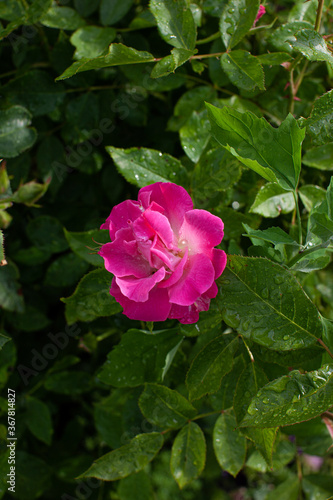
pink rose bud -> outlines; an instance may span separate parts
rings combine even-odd
[[[264,6],[260,4],[258,12],[252,27],[254,27],[259,19],[266,13],[266,10]]]
[[[137,201],[127,200],[114,207],[106,221],[100,228],[110,230],[111,242],[103,245],[98,253],[104,258],[105,268],[114,275],[109,293],[123,306],[123,313],[131,319],[145,321],[163,321],[167,319],[178,319],[181,323],[188,324],[198,321],[200,311],[208,311],[211,299],[217,295],[218,289],[215,281],[222,273],[226,265],[227,258],[225,252],[214,247],[222,242],[223,234],[223,221],[206,210],[193,209],[193,202],[185,189],[175,184],[158,182],[140,189]]]

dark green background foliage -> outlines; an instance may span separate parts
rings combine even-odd
[[[331,261],[333,237],[333,90],[333,12],[331,0],[265,2],[266,13],[254,27],[259,1],[211,0],[1,0],[0,5],[0,158],[0,212],[1,242],[0,293],[1,316],[0,355],[1,414],[0,437],[0,498],[63,500],[88,498],[102,500],[227,500],[242,492],[246,499],[325,500],[333,495],[331,439],[333,394],[333,275]],[[109,239],[108,232],[98,230],[115,205],[126,199],[136,199],[138,188],[159,181],[172,181],[188,189],[197,208],[206,209],[224,219],[225,236],[221,247],[229,254],[228,267],[218,281],[219,293],[196,325],[182,325],[172,320],[153,325],[128,320],[109,293],[111,278],[96,250]],[[16,391],[16,493],[7,493],[7,387]],[[312,468],[308,455],[318,455],[323,461],[319,470]]]

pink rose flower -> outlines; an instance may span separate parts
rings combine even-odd
[[[137,201],[127,200],[114,207],[106,221],[100,228],[110,230],[111,242],[103,245],[98,253],[104,258],[105,268],[114,275],[111,286],[110,293],[124,309],[123,313],[131,319],[145,321],[163,321],[167,319],[178,319],[181,323],[188,324],[198,321],[200,311],[208,310],[211,299],[217,295],[218,289],[215,281],[222,273],[226,265],[226,255],[224,251],[214,248],[223,239],[223,223],[221,219],[204,210],[194,209],[191,198],[184,188],[175,184],[158,182],[140,189]]]

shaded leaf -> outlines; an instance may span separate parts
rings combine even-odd
[[[71,396],[79,395],[83,393],[91,390],[91,386],[92,382],[91,378],[91,374],[83,371],[63,371],[59,372],[53,373],[47,375],[44,385],[47,390],[60,394],[63,394]]]
[[[190,422],[180,431],[173,442],[171,454],[170,466],[172,474],[178,485],[181,489],[198,477],[204,469],[206,456],[206,446],[204,434],[199,426],[195,422]]]
[[[251,362],[242,372],[239,378],[234,395],[234,410],[237,422],[240,423],[246,414],[247,410],[252,398],[256,395],[259,389],[268,383],[268,379],[264,372],[258,367],[257,363]],[[256,448],[260,451],[270,467],[272,467],[272,458],[273,448],[278,428],[269,428],[265,429],[249,428],[241,428],[242,433],[255,444]]]
[[[98,249],[100,248],[95,245],[104,244],[110,241],[110,237],[109,232],[104,230],[94,229],[89,231],[81,232],[71,232],[64,229],[64,233],[67,241],[70,247],[76,254],[87,262],[93,265],[98,266],[103,266],[103,258],[97,254]]]
[[[142,412],[146,419],[153,424],[163,429],[176,429],[184,425],[197,414],[197,410],[180,394],[176,391],[164,386],[155,384],[145,384],[145,388],[139,399],[139,405]]]
[[[104,455],[94,462],[90,468],[78,478],[81,479],[89,477],[94,477],[103,480],[112,481],[124,478],[145,468],[148,463],[152,461],[163,445],[163,436],[156,432],[153,433],[139,434],[128,443],[121,447]]]
[[[210,394],[215,392],[219,389],[222,379],[232,368],[234,355],[238,348],[238,339],[234,337],[230,340],[227,336],[223,335],[213,340],[204,347],[195,358],[191,365],[186,378],[186,384],[188,388],[190,400],[198,399],[206,394]]]
[[[151,73],[151,78],[159,78],[167,75],[175,71],[179,67],[189,60],[194,53],[193,51],[186,49],[179,48],[175,48],[171,50],[171,54],[165,57],[161,60],[157,62],[153,69]]]
[[[118,492],[120,500],[131,500],[134,498],[137,500],[154,500],[154,494],[152,490],[151,481],[150,477],[147,473],[143,471],[138,472],[120,480],[119,485]]]
[[[87,272],[89,268],[89,264],[73,253],[67,253],[69,254],[62,255],[54,260],[47,269],[44,282],[46,286],[63,287],[67,287],[76,284],[83,274]]]
[[[311,167],[326,171],[329,170],[333,170],[333,143],[328,143],[321,146],[313,148],[307,151],[305,155],[303,156],[302,161],[305,165]]]
[[[182,185],[186,184],[187,173],[179,160],[167,154],[152,149],[142,148],[138,148],[122,149],[109,146],[106,149],[115,163],[119,171],[125,178],[129,182],[133,183],[139,187],[143,187],[156,182],[175,182]]]
[[[141,385],[146,382],[156,382],[161,381],[164,366],[169,352],[179,345],[182,339],[177,333],[177,330],[169,330],[160,332],[153,335],[137,330],[132,329],[123,335],[119,344],[108,354],[108,358],[106,362],[102,367],[98,376],[101,381],[116,387],[135,387]]]
[[[195,163],[200,159],[200,157],[208,143],[210,139],[210,126],[206,109],[201,111],[193,111],[191,116],[181,128],[179,132],[181,144],[187,156]]]
[[[100,4],[100,19],[102,24],[107,26],[110,25],[114,25],[124,17],[130,9],[133,3],[133,0],[102,0]]]
[[[296,370],[269,383],[258,391],[257,395],[252,400],[245,416],[241,423],[241,426],[267,427],[289,425],[316,417],[330,408],[333,404],[333,366],[325,365],[321,369],[303,374]]]
[[[236,418],[231,414],[224,413],[218,417],[213,430],[213,444],[216,457],[221,467],[235,477],[236,477],[244,464],[246,456],[246,439],[237,428]]]
[[[51,416],[50,411],[47,405],[41,401],[30,396],[27,399],[27,412],[25,416],[25,420],[30,431],[35,437],[48,445],[52,444],[51,443],[53,431]]]
[[[109,293],[109,289],[111,284],[112,276],[109,272],[104,269],[99,269],[89,273],[81,279],[74,293],[70,297],[60,299],[66,304],[65,313],[67,321],[70,325],[78,321],[92,321],[97,318],[102,316],[110,316],[121,311],[121,307]]]
[[[321,203],[325,200],[326,196],[326,191],[322,188],[318,186],[312,185],[303,185],[298,191],[300,197],[304,205],[308,212],[310,212],[317,205]]]
[[[11,158],[17,156],[24,151],[33,145],[37,138],[37,131],[33,128],[29,128],[31,121],[31,115],[28,110],[21,106],[12,106],[11,108],[0,111],[0,157],[5,158]]]
[[[14,264],[10,262],[5,266],[0,266],[0,306],[4,309],[10,311],[14,311],[22,313],[24,309],[24,303],[22,294],[20,292],[20,285],[17,280],[19,276],[18,270]]]
[[[26,229],[27,235],[31,242],[38,248],[46,252],[58,253],[68,249],[68,244],[63,233],[63,227],[59,220],[52,216],[42,215],[31,220],[28,224]]]
[[[241,334],[257,343],[274,350],[287,351],[291,349],[301,349],[315,343],[317,338],[321,337],[323,329],[322,318],[315,306],[306,295],[300,285],[292,274],[283,267],[264,258],[252,258],[233,255],[228,257],[228,265],[220,280],[220,290],[218,299],[226,323],[233,327]]]
[[[54,5],[41,17],[40,22],[45,26],[52,28],[56,28],[66,30],[75,30],[85,25],[86,23],[84,19],[73,9],[69,7]]]

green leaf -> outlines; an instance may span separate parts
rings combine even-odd
[[[196,165],[192,175],[192,185],[194,198],[200,200],[210,200],[219,192],[224,191],[233,186],[239,179],[241,174],[240,163],[237,159],[226,150],[219,147],[204,152],[201,156],[199,161]]]
[[[211,403],[214,410],[218,411],[227,410],[233,406],[233,399],[237,384],[240,373],[243,371],[246,365],[242,354],[234,359],[233,368],[223,379],[223,383],[218,391],[210,396],[209,399]]]
[[[254,202],[249,211],[252,213],[256,213],[268,218],[278,217],[281,213],[284,214],[292,212],[295,208],[295,201],[293,193],[285,190],[275,183],[267,183],[261,187],[257,194]]]
[[[204,434],[199,426],[193,422],[189,422],[177,435],[173,443],[172,447],[170,464],[171,472],[178,485],[181,489],[198,477],[204,469],[206,456],[206,446]]]
[[[18,292],[21,288],[17,280],[19,276],[18,270],[14,264],[10,262],[5,266],[0,266],[0,306],[4,309],[9,311],[13,311],[17,312],[22,313],[24,309],[24,303],[22,294]]]
[[[44,115],[52,112],[62,103],[66,95],[63,86],[55,83],[52,76],[45,71],[34,69],[26,72],[12,80],[3,87],[2,91],[6,95],[10,102],[23,106],[29,110],[34,117]]]
[[[68,244],[63,233],[63,226],[57,219],[51,216],[43,215],[31,220],[28,224],[26,229],[27,235],[31,242],[38,248],[46,252],[58,253],[68,249]]]
[[[100,2],[100,0],[74,0],[74,4],[77,11],[78,11],[81,16],[86,17],[90,16],[92,13],[96,11]]]
[[[289,425],[311,419],[328,410],[333,404],[333,365],[325,365],[321,369],[303,374],[296,370],[269,383],[259,390],[257,394],[252,400],[248,408],[247,413],[241,423],[241,426],[266,427]]]
[[[81,479],[92,477],[108,481],[112,481],[124,478],[145,468],[148,463],[152,461],[163,445],[163,436],[156,432],[153,433],[139,434],[128,443],[121,447],[104,455],[94,462],[90,468],[78,478]]]
[[[280,500],[298,500],[300,493],[300,483],[298,477],[293,474],[281,483],[273,490],[269,492],[266,498],[268,500],[274,500],[278,498]]]
[[[269,181],[279,183],[281,187],[287,190],[293,190],[297,187],[301,166],[301,144],[306,133],[299,128],[295,119],[290,113],[278,128],[274,128],[263,118],[259,118],[250,112],[241,113],[226,106],[220,109],[207,104],[213,135],[219,143],[229,151],[244,164]]]
[[[154,61],[154,56],[146,51],[139,51],[135,49],[119,43],[114,43],[109,46],[109,50],[108,54],[90,59],[91,58],[83,58],[79,61],[74,63],[61,74],[56,80],[60,80],[68,78],[78,73],[94,69],[95,70],[102,68],[121,65],[129,65],[147,62]]]
[[[125,478],[120,480],[119,485],[118,492],[119,496],[119,500],[131,500],[134,498],[137,500],[154,500],[154,494],[152,490],[151,481],[150,477],[145,471],[141,471]]]
[[[237,423],[240,423],[246,414],[247,410],[252,398],[256,395],[259,389],[268,383],[268,379],[264,372],[258,367],[257,363],[251,362],[242,372],[239,378],[234,396],[234,410],[236,417]],[[244,435],[253,442],[257,448],[262,454],[270,467],[272,467],[272,460],[273,446],[276,438],[277,428],[258,429],[250,428],[243,428],[241,430]]]
[[[312,29],[302,29],[296,33],[295,32],[296,41],[292,41],[288,42],[292,45],[292,47],[302,53],[308,60],[313,61],[324,61],[329,63],[333,68],[333,56],[328,48],[325,40],[316,30]]]
[[[306,500],[311,500],[312,498],[318,500],[332,500],[333,482],[331,475],[317,474],[310,474],[306,475],[302,478],[302,487],[304,492],[306,496]]]
[[[179,48],[175,48],[171,50],[171,54],[158,61],[154,67],[151,73],[151,78],[159,78],[167,75],[175,71],[179,67],[189,60],[194,53],[193,51],[185,49]]]
[[[121,307],[109,293],[109,289],[111,284],[112,276],[109,272],[104,269],[98,269],[89,273],[81,279],[74,293],[70,297],[60,299],[66,304],[65,313],[67,321],[70,325],[78,321],[83,321],[88,322],[100,317],[113,315],[121,311]]]
[[[8,199],[17,203],[22,203],[28,206],[34,206],[37,201],[45,194],[48,188],[51,179],[49,179],[43,184],[37,183],[33,181],[27,183],[19,186],[18,190]]]
[[[213,444],[216,457],[218,462],[222,468],[235,477],[236,477],[244,464],[246,455],[246,439],[237,428],[236,418],[231,414],[224,413],[218,417],[213,430]]]
[[[224,223],[224,240],[237,239],[242,235],[244,231],[243,224],[245,223],[249,225],[253,228],[257,228],[260,224],[261,220],[260,216],[253,214],[245,214],[232,208],[228,207],[219,206],[214,210],[214,214],[221,218]]]
[[[185,169],[179,160],[168,154],[151,149],[145,148],[136,148],[124,149],[116,148],[109,145],[106,149],[115,163],[119,171],[125,178],[129,182],[139,187],[143,187],[156,182],[174,182],[183,185],[187,183],[187,174]]]
[[[195,358],[191,365],[186,378],[186,384],[188,388],[190,400],[198,399],[206,394],[211,394],[217,391],[220,387],[222,378],[232,369],[233,363],[233,358],[238,348],[238,339],[234,337],[231,340],[224,335],[222,335],[213,340],[204,347]]]
[[[326,195],[326,199],[320,205],[316,205],[311,212],[308,223],[308,231],[310,234],[312,233],[319,237],[323,243],[329,244],[333,239],[333,177],[331,177],[330,184],[327,190]]]
[[[257,358],[265,363],[271,364],[273,363],[277,364],[281,366],[288,367],[292,366],[298,368],[303,366],[304,362],[318,358],[323,355],[324,351],[320,344],[309,347],[304,349],[300,349],[287,351],[275,351],[264,347],[257,344],[255,344],[250,348],[256,360]]]
[[[272,52],[274,53],[269,53],[260,55],[255,58],[263,65],[267,65],[271,66],[280,65],[284,62],[291,62],[293,59],[288,53],[284,52]]]
[[[103,244],[110,242],[110,236],[108,231],[101,230],[97,229],[93,229],[89,231],[81,232],[71,232],[64,229],[64,233],[67,241],[71,249],[80,257],[87,262],[93,265],[98,266],[103,266],[103,258],[99,255],[97,253],[99,246],[96,249],[96,245]]]
[[[95,58],[107,52],[110,44],[114,39],[116,35],[116,30],[113,28],[103,28],[95,26],[85,26],[74,32],[69,41],[77,48],[74,54],[74,59],[80,59],[85,58],[90,59]]]
[[[113,449],[120,447],[122,444],[122,437],[124,433],[123,417],[124,407],[129,395],[121,391],[114,390],[111,395],[95,404],[94,407],[94,418],[95,426],[102,440]]]
[[[42,497],[43,493],[51,487],[51,469],[43,460],[36,456],[22,451],[17,451],[16,462],[15,466],[16,470],[15,498],[22,500],[30,499],[33,500]]]
[[[298,191],[300,197],[304,205],[309,213],[316,205],[318,205],[324,201],[326,197],[326,190],[318,186],[312,185],[303,185]]]
[[[333,171],[333,143],[328,143],[321,146],[313,148],[307,151],[305,155],[303,156],[302,161],[304,165],[315,168],[325,171]]]
[[[198,112],[194,110],[192,114],[185,124],[181,128],[179,132],[181,144],[187,156],[195,163],[199,160],[210,139],[210,127],[206,109]]]
[[[295,40],[295,33],[300,30],[304,28],[312,28],[312,25],[310,23],[303,21],[293,21],[278,27],[272,33],[268,38],[268,42],[278,51],[291,53],[294,52],[292,47],[291,42]]]
[[[102,0],[100,4],[100,18],[101,22],[104,26],[113,25],[122,19],[127,13],[130,9],[133,3],[133,0]]]
[[[73,9],[69,7],[54,5],[42,16],[40,20],[41,24],[50,28],[56,28],[64,30],[75,30],[85,25],[86,23],[84,19]]]
[[[51,416],[50,411],[47,405],[41,401],[28,395],[26,402],[27,406],[27,412],[25,416],[25,420],[30,431],[35,437],[48,445],[52,444],[51,443],[53,431]]]
[[[145,388],[139,399],[139,406],[145,418],[151,423],[163,429],[176,429],[181,427],[184,425],[197,414],[197,410],[180,394],[176,391],[164,386],[155,384],[145,384]]]
[[[242,235],[247,236],[251,238],[255,238],[261,240],[272,243],[274,245],[282,244],[286,245],[290,245],[299,246],[299,245],[295,240],[279,227],[272,227],[265,230],[254,230],[249,226],[247,224],[243,224],[247,234]]]
[[[186,0],[179,0],[176,2],[173,0],[163,0],[163,2],[156,0],[150,0],[150,9],[156,20],[158,28],[162,38],[168,43],[174,47],[180,49],[194,50],[196,41],[196,28],[191,10]]]
[[[236,256],[229,256],[227,268],[220,279],[220,291],[218,299],[226,323],[236,329],[241,334],[257,343],[274,350],[287,351],[291,349],[302,349],[315,343],[316,339],[321,337],[323,329],[322,318],[314,305],[305,294],[300,285],[293,275],[283,267],[264,258],[249,258],[249,257]]]
[[[83,274],[87,272],[89,268],[89,264],[73,253],[67,253],[69,254],[62,255],[54,260],[47,269],[44,282],[46,286],[61,287],[67,287],[76,284]]]
[[[255,20],[259,7],[259,0],[240,0],[236,2],[234,0],[230,0],[225,6],[220,19],[220,30],[223,42],[229,50],[238,44],[248,32],[251,28]]]
[[[223,54],[221,57],[221,63],[223,69],[232,83],[240,89],[251,91],[257,87],[261,90],[265,90],[264,81],[264,72],[261,64],[255,56],[244,50],[236,50]]]
[[[177,329],[163,331],[153,335],[137,330],[132,329],[123,335],[119,344],[108,355],[108,360],[102,367],[98,377],[103,383],[118,387],[136,387],[146,382],[152,382],[161,381],[162,377],[163,369],[167,359],[168,353],[178,345],[182,339],[177,333]]]
[[[10,339],[12,338],[5,336],[7,335],[0,334],[0,351],[6,343],[12,340]]]
[[[33,145],[37,138],[37,133],[35,128],[29,128],[31,121],[31,115],[28,110],[20,106],[12,106],[11,108],[1,111],[0,109],[0,157],[11,158],[17,156],[24,151]]]
[[[333,89],[315,100],[311,113],[308,119],[300,119],[300,127],[306,127],[314,145],[322,145],[333,141],[333,127],[332,123],[333,117]]]
[[[47,375],[44,385],[47,390],[60,394],[63,394],[71,396],[75,396],[91,390],[92,380],[91,374],[83,371],[62,371],[60,372],[52,373]]]

